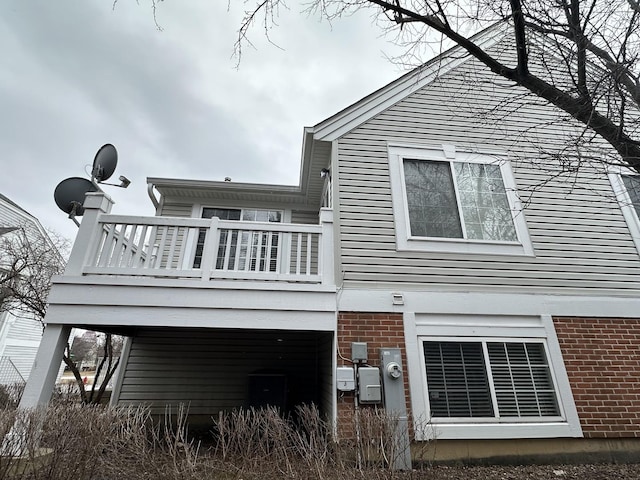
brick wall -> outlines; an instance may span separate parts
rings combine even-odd
[[[585,438],[597,438],[640,437],[640,319],[564,318],[553,318],[577,409]]]
[[[351,342],[368,342],[368,364],[372,366],[380,366],[379,348],[399,348],[401,352],[403,365],[407,411],[410,412],[410,402],[407,372],[407,366],[403,320],[403,315],[398,313],[372,313],[340,312],[338,316],[338,357],[337,362],[339,366],[351,366],[352,363],[339,357],[351,358]],[[337,406],[339,435],[343,438],[353,436],[352,421],[354,410],[354,392],[339,392]],[[374,408],[371,406],[362,406],[362,408]]]

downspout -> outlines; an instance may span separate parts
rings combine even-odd
[[[149,182],[147,185],[147,192],[150,199],[156,210],[156,211],[159,209],[160,203],[158,199],[155,195],[153,190],[154,188],[154,184]]]

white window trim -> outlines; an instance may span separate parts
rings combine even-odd
[[[505,160],[506,154],[494,152],[472,152],[457,150],[454,145],[410,145],[389,143],[388,152],[397,251],[423,251],[480,254],[513,255],[534,256],[534,252],[528,231],[522,205],[518,197],[514,176],[509,162]],[[495,164],[499,165],[511,211],[518,241],[496,241],[465,239],[413,237],[410,232],[409,215],[402,162],[406,158],[421,160],[452,161],[471,163]]]
[[[412,407],[414,420],[415,440],[420,441],[438,439],[498,439],[582,437],[582,430],[552,318],[550,315],[532,316],[474,315],[428,315],[405,311],[404,322]],[[531,421],[491,421],[461,418],[457,424],[430,418],[424,356],[423,341],[444,341],[441,339],[479,341],[528,342],[541,341],[545,343],[547,358],[556,390],[557,398],[561,416]]]
[[[639,173],[620,167],[615,169],[610,169],[608,173],[609,180],[612,186],[615,197],[619,205],[628,227],[629,232],[640,255],[640,219],[632,203],[631,199],[623,182],[622,175],[635,175],[640,177]]]

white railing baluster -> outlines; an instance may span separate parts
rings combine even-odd
[[[114,237],[114,233],[116,229],[117,225],[114,223],[107,226],[108,230],[107,236],[103,244],[98,262],[98,267],[105,267],[109,264],[111,255],[113,250]]]
[[[122,263],[123,264],[119,265],[127,268],[133,266],[133,259],[135,252],[135,248],[134,244],[138,226],[137,224],[133,224],[129,233],[126,239],[126,246],[125,255]]]
[[[282,247],[278,248],[278,253],[282,262],[282,270],[278,269],[279,273],[289,274],[291,267],[291,256],[292,238],[292,234],[288,232],[284,232],[281,236],[282,240]],[[280,263],[278,261],[278,266]]]
[[[114,243],[111,256],[108,263],[110,267],[120,267],[121,259],[123,255],[124,244],[123,240],[124,236],[124,231],[127,225],[122,225],[119,230],[114,228],[115,232],[113,238]]]
[[[302,233],[298,233],[297,237],[296,268],[295,270],[297,275],[300,275],[301,258],[302,246]]]
[[[311,234],[307,234],[307,249],[306,266],[306,270],[305,274],[310,275],[311,273],[312,245],[312,238]]]
[[[154,249],[157,249],[152,256],[154,257],[152,268],[157,269],[161,268],[162,262],[164,255],[167,236],[168,226],[161,227],[161,236],[160,240],[158,244],[154,244]]]
[[[183,268],[185,257],[187,250],[188,243],[190,236],[191,229],[187,227],[179,227],[179,231],[183,233],[182,241],[182,245],[180,247],[178,251],[178,256],[176,266],[177,270]]]
[[[173,268],[173,263],[178,236],[178,231],[179,231],[177,227],[171,227],[172,232],[171,237],[171,241],[168,254],[166,265],[167,269]]]
[[[131,267],[135,268],[143,265],[144,261],[146,257],[146,251],[143,257],[144,246],[147,239],[147,235],[148,225],[143,225],[139,240],[135,250],[134,255],[132,259],[132,263]]]
[[[265,267],[264,271],[269,272],[271,271],[271,262],[272,248],[273,246],[272,241],[274,236],[279,234],[275,233],[266,232],[266,237],[267,243],[265,247]]]
[[[157,252],[157,246],[155,243],[158,232],[158,226],[154,225],[151,230],[150,234],[148,238],[148,243],[146,244],[147,254],[148,257],[145,263],[144,268],[150,269],[154,269]]]
[[[321,282],[320,264],[325,265],[326,261],[316,258],[321,250],[320,244],[322,229],[321,225],[310,225],[204,219],[157,217],[129,217],[106,214],[100,216],[96,225],[99,230],[93,235],[92,250],[84,256],[86,260],[82,270],[82,275],[113,275],[147,277],[164,277],[208,280],[215,279],[240,280],[260,280],[317,283]],[[195,269],[193,258],[197,250],[201,256]],[[203,237],[197,233],[207,228],[207,234]]]
[[[256,248],[256,257],[255,262],[256,260],[255,268],[252,270],[258,272],[263,271],[262,267],[262,263],[264,259],[263,252],[263,246],[264,232],[256,232],[253,234],[257,235],[257,240],[258,240]]]
[[[231,248],[232,243],[233,231],[227,228],[226,232],[227,232],[225,240],[226,241],[224,253],[224,257],[223,261],[224,269],[229,269],[229,265]],[[238,252],[236,247],[236,259],[238,256]],[[233,269],[236,269],[235,260],[234,261],[234,265]]]

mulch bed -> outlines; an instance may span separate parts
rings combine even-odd
[[[596,464],[592,465],[538,465],[516,466],[477,466],[463,467],[433,466],[424,470],[418,477],[428,480],[526,480],[530,479],[545,480],[640,480],[640,464]]]

